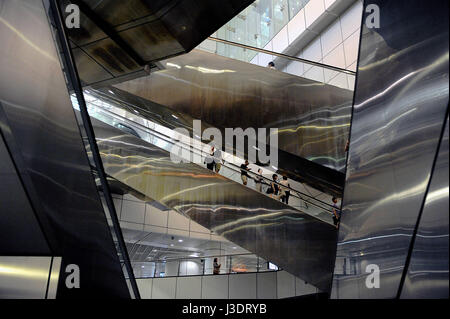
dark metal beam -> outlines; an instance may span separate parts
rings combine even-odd
[[[72,0],[71,2],[77,5],[84,14],[101,30],[116,44],[134,60],[138,65],[143,66],[147,64],[135,50],[130,46],[129,46],[127,42],[123,40],[120,36],[108,23],[103,20],[86,4],[80,0]]]

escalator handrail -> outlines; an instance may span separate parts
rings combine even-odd
[[[322,201],[302,192],[274,181],[264,176],[257,174],[253,172],[247,171],[247,173],[255,176],[255,177],[249,177],[256,180],[256,176],[260,177],[265,181],[264,185],[269,185],[273,182],[281,187],[289,189],[292,193],[291,195],[309,203],[321,209],[331,212],[335,209],[340,210],[331,205]],[[157,131],[151,128],[145,126],[132,120],[110,111],[96,104],[94,104],[96,107],[101,108],[102,111],[108,113],[114,117],[117,117],[125,121],[130,122],[140,127],[139,129],[146,131],[150,131],[149,133],[153,135],[159,135],[156,137],[160,138],[169,143],[173,143],[173,139],[165,134]],[[242,169],[237,165],[227,161],[226,163],[229,165],[225,165],[225,161],[223,159],[223,165],[228,168],[235,172],[240,174]],[[201,151],[204,155],[204,152],[193,147],[191,148],[184,145],[185,143],[181,141],[176,142],[183,144],[184,149],[191,151],[195,150],[197,152],[196,154],[201,156],[202,155],[197,153]],[[326,209],[311,201],[315,201],[326,206]],[[310,200],[305,200],[301,195],[306,197]]]

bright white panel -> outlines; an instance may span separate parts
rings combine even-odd
[[[323,59],[322,58],[322,51],[321,46],[320,37],[318,37],[310,43],[303,51],[302,57],[305,59],[313,61],[318,62]]]
[[[144,222],[145,207],[145,203],[141,202],[131,201],[127,200],[123,200],[122,206],[121,219],[122,220],[128,222],[138,223],[143,224]]]
[[[181,214],[177,212],[173,211],[169,211],[168,218],[168,227],[183,230],[189,230],[189,219]]]
[[[210,234],[210,230],[197,223],[191,219],[190,220],[190,231],[193,232],[205,233]]]
[[[345,62],[344,47],[341,43],[327,55],[323,58],[323,62],[324,64],[333,66],[345,69]]]
[[[335,48],[343,41],[342,36],[341,30],[340,23],[339,19],[337,19],[322,33],[321,37],[322,53],[325,56],[329,53]]]
[[[286,26],[282,28],[272,40],[273,51],[280,53],[282,53],[288,46],[288,33],[287,24]]]
[[[342,35],[344,40],[360,28],[363,7],[361,1],[356,1],[356,3],[349,8],[346,12],[342,14],[340,18],[341,20]]]
[[[153,280],[152,295],[152,299],[175,299],[176,277],[171,277],[173,278],[154,278]]]
[[[122,217],[120,217],[121,215],[122,203],[122,199],[117,198],[113,197],[113,201],[116,211],[116,213],[119,219]],[[103,196],[102,199],[103,201]]]
[[[332,85],[340,88],[347,89],[348,89],[347,75],[342,73],[339,73],[339,74],[328,82],[329,85]]]
[[[316,287],[312,286],[313,285],[308,284],[303,280],[296,277],[295,287],[296,293],[295,295],[298,296],[311,294],[316,293],[318,292]]]
[[[306,10],[302,9],[294,16],[288,24],[287,26],[288,30],[288,40],[289,44],[291,44],[304,32],[306,28],[305,19],[305,11]]]
[[[155,233],[166,234],[167,232],[167,227],[154,226],[150,225],[144,225],[144,231],[149,232]]]
[[[228,275],[212,275],[210,276],[202,276],[202,299],[228,299]]]
[[[252,274],[239,274],[229,275],[229,299],[256,299],[256,273]]]
[[[142,299],[150,299],[152,298],[151,294],[152,290],[152,285],[153,279],[151,278],[147,278],[149,279],[136,279],[136,281],[140,295]]]
[[[359,38],[360,34],[359,29],[358,30],[354,32],[351,36],[346,39],[343,44],[345,53],[346,67],[347,67],[355,63],[357,59],[358,54],[359,42]]]
[[[210,234],[203,233],[191,232],[193,231],[189,232],[189,237],[193,238],[202,239],[210,240],[211,236]]]
[[[324,82],[324,71],[322,67],[315,67],[315,66],[311,68],[306,72],[304,73],[303,77],[313,80],[321,82]]]
[[[122,229],[133,230],[137,230],[142,231],[144,229],[144,225],[143,224],[133,223],[122,221],[120,221],[120,226]]]
[[[300,76],[303,74],[304,70],[304,64],[300,62],[293,61],[287,65],[287,73],[295,75]]]
[[[347,75],[348,85],[349,89],[354,90],[355,82],[355,76],[353,76]]]
[[[201,292],[202,276],[197,276],[193,277],[177,277],[176,294],[176,299],[201,299]]]
[[[260,67],[261,66],[266,67],[269,62],[272,61],[273,61],[273,56],[271,55],[260,53],[259,54],[259,59],[258,59]]]
[[[277,272],[266,272],[264,273],[257,273],[257,298],[260,299],[276,299],[277,297]]]
[[[305,11],[305,13],[306,27],[309,28],[320,16],[325,10],[325,8],[323,0],[310,0],[306,6],[304,7]]]
[[[172,235],[176,237],[189,237],[189,231],[179,230],[178,229],[168,228],[167,230],[167,234]],[[179,239],[177,238],[176,238],[177,240]]]
[[[167,227],[168,217],[168,212],[166,211],[159,210],[159,209],[151,205],[146,204],[146,209],[145,224],[163,227]]]
[[[291,274],[285,271],[281,271],[277,272],[277,294],[278,298],[286,298],[290,297],[295,296],[295,277]]]
[[[325,8],[326,9],[327,9],[337,1],[338,0],[324,0]]]

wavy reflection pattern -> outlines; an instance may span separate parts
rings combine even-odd
[[[339,234],[336,265],[332,293],[332,298],[393,298],[397,296],[412,236],[430,178],[433,162],[438,146],[448,104],[448,1],[425,2],[421,1],[371,1],[365,1],[365,6],[372,2],[380,7],[380,29],[369,29],[363,24],[351,134],[347,174],[343,203],[342,219]],[[366,286],[369,264],[376,264],[380,270],[380,287],[371,289]]]
[[[95,119],[92,119],[105,170],[109,175],[166,206],[186,215],[203,226],[265,259],[273,262],[284,269],[314,285],[323,291],[330,291],[336,241],[336,230],[332,225],[290,207],[193,163],[173,163],[170,158],[170,153],[131,135],[125,134],[117,129]]]

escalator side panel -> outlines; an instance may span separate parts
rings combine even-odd
[[[193,163],[173,163],[168,152],[92,118],[99,147],[106,172],[111,176],[162,204],[190,217],[194,221],[248,250],[275,263],[284,269],[314,285],[323,291],[329,292],[335,251],[336,229],[331,225],[287,206],[266,196]]]
[[[52,255],[62,257],[61,268],[64,272],[68,264],[78,265],[80,272],[80,289],[69,289],[65,284],[65,274],[58,283],[57,298],[130,298],[129,293],[107,222],[91,171],[75,117],[51,31],[42,1],[0,1],[0,38],[2,42],[0,49],[0,75],[1,129],[8,147],[14,150],[11,155],[30,197],[43,231],[47,236]]]

